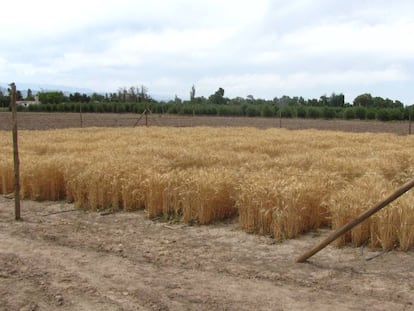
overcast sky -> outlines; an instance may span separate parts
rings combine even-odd
[[[270,99],[284,95],[317,98],[324,94],[343,93],[350,103],[356,95],[367,92],[373,95],[398,99],[411,106],[414,102],[414,0],[379,1],[375,0],[253,0],[113,0],[70,0],[15,0],[2,2],[0,18],[0,82],[30,83],[34,85],[54,84],[106,92],[114,91],[123,86],[145,85],[153,95],[173,98],[175,94],[187,100],[192,84],[196,86],[196,96],[208,96],[223,86],[226,97],[251,96]]]

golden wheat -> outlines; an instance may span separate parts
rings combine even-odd
[[[39,200],[71,200],[80,208],[126,210],[146,209],[149,217],[179,218],[186,222],[208,223],[238,214],[241,228],[249,232],[270,235],[279,240],[293,237],[310,230],[327,226],[338,228],[377,202],[401,184],[414,176],[414,140],[412,136],[399,136],[388,134],[356,134],[310,130],[294,131],[279,129],[262,130],[251,128],[152,128],[121,129],[95,128],[20,132],[21,193],[24,198]],[[348,243],[360,245],[369,241],[371,246],[387,248],[399,243],[401,249],[407,250],[414,246],[414,217],[413,196],[412,191],[338,240],[337,245]],[[13,172],[11,135],[7,132],[0,132],[0,192],[7,193],[13,192]]]

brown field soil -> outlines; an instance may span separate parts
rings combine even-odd
[[[247,234],[240,229],[237,220],[205,226],[197,226],[148,220],[145,211],[109,214],[75,209],[72,203],[22,201],[22,221],[14,222],[13,201],[0,196],[0,310],[245,310],[414,310],[414,252],[391,251],[387,253],[363,248],[347,248],[338,249],[328,246],[304,264],[295,264],[295,259],[329,234],[329,230],[316,231],[300,238],[279,243],[268,237]],[[374,122],[283,119],[282,126],[286,128],[314,128],[346,131],[407,133],[408,122]],[[280,119],[209,117],[185,117],[152,115],[148,118],[150,125],[173,126],[253,126],[263,128],[280,126]],[[22,129],[42,129],[80,127],[79,114],[66,114],[20,113],[18,126]],[[84,126],[134,126],[139,116],[131,114],[83,114]],[[10,113],[0,113],[0,130],[10,129]],[[146,122],[142,118],[138,125],[142,126]]]
[[[23,221],[17,222],[13,219],[13,201],[0,196],[0,310],[414,310],[414,253],[391,251],[371,260],[365,260],[381,253],[363,248],[350,248],[336,249],[329,246],[314,256],[308,263],[298,264],[293,260],[329,234],[329,230],[314,232],[298,239],[277,243],[271,238],[248,234],[240,230],[236,221],[205,226],[193,226],[148,220],[144,211],[129,213],[104,214],[97,212],[74,210],[74,205],[61,202],[22,202]]]
[[[150,126],[167,126],[180,127],[203,126],[235,126],[240,127],[244,126],[262,128],[266,128],[281,127],[289,129],[307,129],[334,130],[352,132],[376,132],[393,133],[401,135],[408,134],[409,130],[409,121],[401,121],[381,122],[377,121],[339,120],[307,119],[292,119],[266,118],[257,117],[253,118],[242,117],[190,116],[182,116],[163,114],[154,114],[148,115],[147,122],[145,116],[134,114],[118,114],[86,113],[82,115],[82,125],[85,127],[124,127],[145,126],[146,122]],[[18,113],[18,125],[20,129],[37,130],[77,127],[81,127],[81,123],[80,114],[74,113],[26,113]],[[7,130],[11,129],[11,113],[4,112],[0,114],[0,130]]]

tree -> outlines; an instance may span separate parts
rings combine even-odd
[[[253,95],[248,95],[246,98],[246,99],[249,103],[253,103],[254,101],[255,100]]]
[[[233,105],[241,105],[247,102],[248,102],[247,98],[245,99],[241,97],[236,97],[232,99],[231,99],[229,103]]]
[[[326,106],[324,106],[322,111],[323,115],[324,118],[327,119],[332,119],[336,117],[336,115],[335,108],[330,107]]]
[[[85,103],[89,102],[91,98],[87,95],[85,94],[81,94],[78,92],[73,93],[75,94],[70,94],[69,96],[69,100],[72,102],[81,102]]]
[[[290,96],[284,95],[279,99],[277,100],[277,104],[281,106],[291,105],[295,105],[296,104],[296,100],[293,98],[288,97]]]
[[[182,100],[177,96],[179,95],[175,95],[174,102],[176,104],[182,104]]]
[[[327,96],[326,95],[322,95],[319,100],[320,105],[323,106],[328,106],[329,104],[329,100]]]
[[[128,91],[126,87],[119,87],[118,90],[118,97],[119,101],[124,102],[126,102],[127,101]]]
[[[307,101],[307,105],[309,106],[314,106],[312,107],[317,106],[318,106],[318,100],[315,98],[311,99],[308,99]]]
[[[23,98],[22,94],[20,90],[17,90],[16,93],[16,100],[20,101],[20,100],[24,99]]]
[[[194,100],[195,104],[199,105],[203,104],[206,104],[208,101],[208,99],[207,99],[203,96],[199,97],[195,97]]]
[[[192,105],[192,114],[194,117],[196,113],[195,110],[195,96],[196,92],[195,87],[193,84],[192,87],[190,91],[190,102]]]
[[[216,104],[221,105],[219,104],[224,104],[226,103],[226,99],[224,97],[224,89],[220,87],[216,92],[209,97],[209,102],[212,104]]]
[[[115,91],[114,93],[110,93],[109,96],[109,101],[112,102],[119,102],[119,98],[117,93]]]
[[[95,102],[102,102],[107,98],[104,95],[96,93],[93,93],[91,96],[91,100]],[[106,95],[107,97],[107,94]]]
[[[148,88],[143,85],[142,84],[139,88],[138,99],[139,102],[149,101],[150,99],[149,95],[148,94]]]
[[[193,103],[195,98],[196,90],[194,85],[193,85],[190,92],[190,102]]]
[[[0,106],[3,108],[9,107],[10,106],[10,102],[11,98],[9,94],[8,96],[7,90],[5,89],[0,88]]]
[[[337,107],[343,107],[345,104],[345,96],[341,93],[342,94],[338,94],[332,93],[332,94],[329,99],[329,102],[330,106]]]
[[[29,88],[27,91],[26,100],[34,100],[34,97],[31,89]]]
[[[57,91],[45,92],[43,91],[38,94],[39,96],[39,101],[43,104],[56,104],[63,103],[66,99],[65,95],[61,91]]]
[[[398,100],[397,99],[394,103],[393,107],[396,108],[404,108],[404,104],[400,101]]]
[[[360,118],[358,119],[362,120],[366,119],[367,115],[367,111],[365,107],[356,107],[355,110],[355,117]]]
[[[128,92],[126,87],[123,87],[122,90],[122,101],[125,102],[127,101]]]
[[[137,93],[137,89],[133,86],[132,85],[129,89],[129,96],[128,96],[131,101],[138,101]]]
[[[381,97],[376,96],[378,97],[372,97],[373,105],[373,106],[381,108],[385,108],[392,104],[393,103],[392,100],[386,99],[388,100],[386,100]]]
[[[350,108],[346,108],[344,114],[344,118],[348,120],[350,119],[354,119],[355,117],[355,112],[353,108],[349,107]]]
[[[362,94],[356,97],[353,102],[354,106],[370,107],[374,106],[374,100],[371,95],[372,94],[366,93],[364,94]]]

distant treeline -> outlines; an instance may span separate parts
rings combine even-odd
[[[293,105],[289,106],[278,106],[274,104],[256,104],[226,105],[175,103],[162,103],[156,102],[148,103],[90,103],[68,103],[31,105],[27,107],[19,106],[18,111],[45,112],[77,112],[81,111],[87,113],[136,113],[141,114],[147,109],[153,113],[164,113],[184,115],[204,115],[219,116],[272,117],[293,118],[332,119],[336,118],[343,119],[378,120],[382,121],[401,120],[408,120],[410,111],[414,116],[414,107],[398,108],[356,107],[352,106],[346,107],[312,106]]]
[[[329,96],[324,95],[317,99],[305,99],[301,97],[295,97],[283,96],[272,100],[256,99],[251,95],[245,98],[239,97],[231,99],[224,97],[224,89],[220,88],[213,94],[208,97],[195,97],[195,87],[191,89],[190,100],[184,101],[176,96],[174,100],[166,101],[156,101],[149,96],[146,87],[140,87],[121,88],[115,93],[109,93],[104,95],[95,93],[91,95],[76,93],[67,96],[62,92],[41,92],[37,94],[41,104],[33,104],[18,107],[18,111],[47,112],[63,112],[114,113],[142,113],[146,110],[156,113],[164,113],[186,115],[237,116],[254,117],[269,117],[327,119],[351,119],[387,121],[394,120],[408,120],[410,116],[414,114],[414,106],[406,107],[402,102],[380,97],[374,97],[368,93],[357,96],[351,104],[345,102],[344,94],[333,94]],[[9,108],[10,95],[0,93],[0,107]],[[30,97],[24,100],[33,100],[32,91],[28,90]]]

